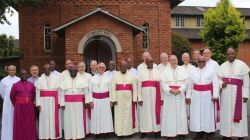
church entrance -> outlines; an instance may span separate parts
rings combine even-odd
[[[85,44],[84,50],[84,54],[83,54],[87,72],[90,72],[90,62],[91,60],[95,60],[99,63],[100,62],[104,62],[107,68],[109,61],[113,60],[113,61],[117,60],[115,59],[116,53],[116,49],[115,45],[112,40],[105,36],[97,35],[98,36],[94,36],[90,38],[89,38]]]

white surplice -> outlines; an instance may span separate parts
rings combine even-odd
[[[147,69],[147,67],[146,63],[142,62],[144,63],[141,63],[141,64],[137,66],[137,74],[143,70],[143,69]],[[153,67],[153,68],[157,68],[157,66],[154,62]]]
[[[3,100],[3,104],[2,119],[1,137],[1,140],[12,140],[13,138],[13,106],[10,100],[10,92],[12,87],[14,83],[18,82],[20,79],[19,77],[13,76],[8,76],[4,78],[3,78],[1,82],[0,83],[0,94]]]
[[[60,123],[59,124],[59,133],[60,131],[59,137],[56,137],[55,128],[55,98],[53,97],[40,97],[40,91],[57,91],[58,93],[58,103],[60,103],[60,97],[59,93],[60,89],[60,77],[55,76],[50,74],[51,75],[47,76],[44,74],[42,74],[40,78],[35,82],[36,92],[36,106],[40,106],[41,108],[41,110],[39,116],[39,139],[57,139],[61,138],[61,123]],[[59,114],[59,122],[60,122],[60,116]]]
[[[95,74],[91,79],[89,83],[89,101],[87,102],[92,102],[94,103],[94,107],[95,108],[91,109],[91,133],[93,134],[97,134],[114,132],[113,124],[113,120],[112,115],[110,103],[110,95],[111,81],[110,77],[109,77],[105,74],[99,75],[101,74]],[[109,97],[107,98],[101,99],[97,99],[93,97],[93,92],[97,94],[100,93],[110,92],[109,93]]]
[[[234,117],[235,107],[237,92],[237,86],[235,85],[227,84],[226,88],[222,88],[221,96],[221,111],[220,116],[221,114],[220,129],[220,133],[222,136],[231,137],[244,137],[248,136],[248,132],[247,111],[247,103],[242,102],[242,120],[238,123],[234,122]],[[242,93],[242,98],[249,98],[249,77],[248,72],[249,74],[249,68],[243,61],[236,59],[235,61],[231,63],[227,61],[221,65],[218,71],[218,74],[222,81],[222,78],[231,78],[243,80]],[[222,87],[222,82],[221,80],[220,85]]]
[[[140,131],[144,133],[155,132],[159,132],[160,130],[160,124],[156,124],[156,115],[155,111],[156,99],[156,88],[154,87],[142,87],[142,82],[147,81],[155,81],[159,82],[160,80],[160,74],[158,70],[156,69],[145,69],[141,71],[138,76],[138,101],[143,101],[143,105],[138,107],[140,115],[139,121]]]
[[[215,106],[212,100],[213,96],[214,98],[219,98],[219,86],[217,73],[216,73],[214,68],[211,68],[206,66],[202,69],[198,68],[191,72],[188,90],[186,96],[186,98],[191,98],[190,111],[190,131],[196,132],[200,132],[203,131],[208,133],[213,132],[215,131],[216,125],[215,127],[216,121],[215,112],[216,110]],[[212,95],[210,91],[197,91],[193,89],[194,84],[201,85],[205,85],[209,84],[212,83],[213,87],[213,95]]]
[[[171,137],[175,137],[179,135],[187,135],[188,133],[187,118],[186,105],[185,98],[186,84],[188,79],[188,75],[185,72],[184,68],[180,66],[178,66],[174,69],[171,67],[166,68],[166,69],[161,76],[161,85],[164,95],[164,103],[162,111],[161,130],[161,136]],[[181,93],[177,94],[178,95],[173,94],[170,92],[171,88],[170,86],[178,86]]]
[[[161,72],[159,73],[163,73],[166,69],[166,68],[170,67],[170,64],[169,63],[165,64],[161,63],[158,65],[157,64],[157,69]]]
[[[88,84],[87,79],[89,77],[83,78],[78,74],[75,78],[65,78],[61,85],[62,91],[61,103],[60,104],[61,106],[65,106],[64,115],[64,131],[65,139],[81,139],[85,137],[87,133],[88,122],[87,118],[87,114],[85,114],[85,121],[84,118],[84,111],[87,112],[87,108],[86,110],[85,105],[83,102],[66,102],[65,100],[65,96],[68,96],[81,95],[85,96],[85,103],[88,96]],[[85,123],[85,128],[84,126]],[[85,129],[86,126],[86,131]]]
[[[115,105],[115,133],[119,136],[126,136],[131,135],[139,131],[138,127],[138,123],[137,119],[136,110],[135,111],[135,128],[133,128],[132,113],[132,101],[135,102],[137,102],[137,81],[135,77],[129,73],[127,71],[124,75],[120,72],[114,76],[112,80],[112,92],[111,96],[112,102],[117,102],[117,105]],[[132,94],[131,90],[116,90],[116,84],[131,84],[133,88],[133,92]]]

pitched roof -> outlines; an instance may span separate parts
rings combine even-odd
[[[200,35],[199,36],[200,28],[172,28],[172,32],[182,35],[182,36],[187,38],[188,39],[192,39],[190,40],[194,39],[193,40],[197,39],[199,39],[197,40],[202,39]],[[246,39],[249,40],[250,40],[250,30],[246,30]]]
[[[171,14],[174,15],[180,15],[195,16],[201,16],[210,8],[214,8],[212,7],[207,7],[191,6],[177,6],[171,10]],[[241,15],[246,17],[250,17],[250,8],[236,8],[241,14]]]
[[[133,29],[135,34],[140,33],[138,32],[143,32],[144,30],[144,29],[130,22],[119,17],[112,14],[107,11],[104,10],[100,8],[98,8],[94,10],[87,14],[75,19],[53,29],[53,31],[58,32],[56,33],[60,33],[64,32],[64,29],[76,23],[77,22],[87,18],[97,13],[101,13],[114,19],[115,20],[119,21],[120,22]]]
[[[182,2],[186,0],[171,0],[171,9],[175,7]]]

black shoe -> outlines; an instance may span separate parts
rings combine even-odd
[[[202,138],[204,138],[204,134],[201,132],[196,133],[196,136],[194,138],[194,140],[204,139]]]
[[[207,134],[206,135],[206,140],[213,140],[213,135],[209,133]]]
[[[155,139],[157,139],[161,138],[161,134],[162,133],[158,132],[154,134]]]
[[[224,137],[223,135],[223,140],[231,140],[231,137]]]
[[[140,138],[143,138],[147,135],[145,133],[141,133],[140,136]]]
[[[244,137],[240,137],[240,138],[237,139],[239,140],[244,140]]]
[[[184,134],[183,136],[182,134],[180,137],[179,135],[179,140],[184,140],[185,138]]]

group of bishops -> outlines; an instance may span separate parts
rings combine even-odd
[[[71,139],[83,139],[89,134],[93,134],[97,137],[108,138],[113,131],[119,137],[130,137],[135,133],[140,132],[141,139],[150,133],[154,133],[156,138],[162,137],[184,139],[187,134],[191,131],[196,133],[195,140],[203,138],[210,140],[216,139],[213,136],[215,131],[219,129],[223,140],[229,140],[233,138],[237,138],[241,140],[248,136],[247,113],[247,101],[249,97],[249,67],[242,61],[236,58],[236,51],[232,48],[228,48],[226,53],[227,61],[220,66],[217,62],[211,59],[212,52],[206,48],[201,55],[199,51],[194,51],[193,61],[196,65],[195,66],[190,63],[190,57],[188,53],[183,53],[182,57],[183,65],[179,67],[177,57],[174,55],[168,56],[166,52],[161,53],[161,64],[156,65],[148,52],[143,52],[143,62],[136,69],[132,67],[133,63],[132,59],[128,58],[120,62],[119,72],[115,70],[115,62],[110,60],[107,71],[105,64],[101,62],[98,64],[94,59],[90,63],[91,73],[85,72],[86,66],[84,62],[74,65],[71,59],[67,59],[65,63],[66,70],[61,73],[55,70],[56,64],[53,60],[44,65],[42,75],[38,78],[39,68],[35,65],[30,66],[30,72],[32,76],[28,78],[28,72],[22,68],[20,72],[20,78],[15,76],[16,72],[16,67],[12,65],[8,67],[8,76],[1,80],[0,87],[0,94],[3,100],[2,127],[1,140],[26,140],[47,139],[59,139],[63,137],[68,140]],[[38,120],[36,122],[36,114],[38,114]],[[38,122],[38,135],[36,124]]]

